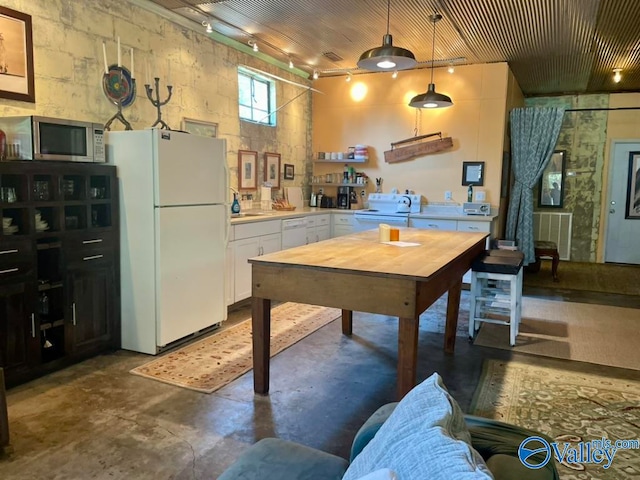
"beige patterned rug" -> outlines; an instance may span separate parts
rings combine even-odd
[[[640,351],[637,332],[640,327],[640,309],[569,302],[523,297],[522,316],[519,333],[514,347],[509,346],[509,326],[483,323],[473,345],[485,346],[531,354],[631,369],[640,370]]]
[[[640,436],[640,381],[618,379],[514,362],[487,360],[484,365],[483,376],[472,402],[471,414],[495,419],[541,432],[553,438],[563,447],[566,442],[570,447],[580,448],[579,442],[598,440],[604,438],[611,440],[638,440]],[[616,480],[640,478],[640,449],[617,449],[609,467],[581,461],[566,461],[557,466],[562,480]]]
[[[236,325],[153,360],[130,371],[130,373],[185,388],[205,393],[212,393],[252,369],[252,350],[251,321],[248,319]],[[286,303],[272,308],[271,315],[271,357],[277,354],[323,326],[340,317],[342,312],[338,309],[295,303]]]

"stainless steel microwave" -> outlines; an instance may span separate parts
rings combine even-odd
[[[100,124],[81,121],[52,118],[37,116],[16,116],[0,118],[0,128],[4,131],[6,138],[6,148],[7,160],[40,160],[106,163],[104,139],[104,127]]]

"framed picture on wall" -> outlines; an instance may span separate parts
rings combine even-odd
[[[239,159],[238,170],[238,188],[244,190],[253,190],[257,189],[257,161],[258,153],[254,151],[239,150],[238,155]]]
[[[192,118],[183,117],[181,124],[181,129],[186,132],[193,134],[209,137],[217,137],[218,124],[213,122],[209,122],[201,120],[192,119]]]
[[[462,186],[466,186],[470,185],[477,186],[483,186],[484,182],[484,170],[485,162],[463,162]]]
[[[629,168],[627,192],[626,211],[625,219],[640,219],[640,152],[630,152],[629,157]]]
[[[284,179],[287,180],[293,180],[294,178],[294,165],[290,164],[284,164]]]
[[[562,208],[564,196],[564,184],[566,157],[566,151],[563,150],[554,152],[549,162],[545,168],[539,181],[538,190],[538,203],[539,207],[550,208]]]
[[[0,97],[15,100],[35,103],[34,76],[32,25],[31,16],[5,7],[0,7]]]
[[[277,153],[273,153],[266,152],[264,155],[264,169],[265,181],[271,184],[272,188],[280,188],[280,167],[281,155]]]

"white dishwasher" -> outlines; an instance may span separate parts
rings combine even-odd
[[[306,218],[297,218],[293,219],[282,220],[282,248],[283,250],[307,244],[307,222]]]

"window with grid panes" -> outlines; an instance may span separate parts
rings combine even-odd
[[[238,73],[239,99],[239,115],[242,120],[268,125],[275,125],[275,93],[274,82],[245,69],[239,68]]]

